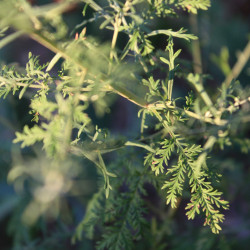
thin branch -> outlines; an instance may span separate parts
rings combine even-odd
[[[183,112],[190,117],[194,118],[195,119],[199,120],[215,125],[222,126],[226,125],[228,121],[226,120],[222,120],[218,118],[212,119],[214,118],[205,117],[199,115],[191,111],[187,110],[171,105],[166,102],[165,104],[148,104],[147,107],[149,109],[153,108],[157,109],[161,109],[165,107],[165,106],[170,109],[173,109],[178,110]]]
[[[250,41],[249,41],[244,50],[239,56],[237,61],[230,73],[226,78],[224,82],[225,82],[226,86],[229,86],[232,80],[237,78],[246,64],[250,57]]]
[[[143,148],[150,152],[155,153],[155,150],[148,145],[142,143],[136,142],[127,141],[124,145],[127,146],[131,146]]]
[[[57,44],[57,46],[47,39],[40,34],[36,33],[32,31],[33,32],[28,33],[28,34],[31,38],[39,43],[45,47],[49,49],[55,53],[60,53],[64,59],[66,59],[70,61],[73,61],[82,71],[86,72],[87,70],[82,64],[66,53],[64,49],[59,47]]]
[[[198,40],[194,40],[191,42],[192,48],[192,54],[193,60],[194,72],[198,74],[202,74],[202,62],[200,46],[200,42],[198,38],[196,39]],[[197,15],[191,14],[189,16],[189,21],[191,28],[192,33],[196,35],[198,35],[199,32],[198,29]],[[202,78],[200,80],[202,83]]]

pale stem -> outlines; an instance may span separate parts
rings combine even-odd
[[[199,74],[200,76],[203,72],[202,71],[202,59],[201,54],[200,43],[199,38],[196,40],[192,40],[191,45],[192,43],[192,53],[194,69],[195,74]],[[214,115],[216,113],[216,109],[213,106],[213,104],[210,98],[205,90],[204,90],[202,77],[200,77],[199,79],[199,83],[201,84],[196,84],[196,86],[195,86],[197,90],[200,94],[205,103],[211,110]],[[189,21],[191,28],[192,33],[198,36],[199,30],[197,19],[197,15],[191,14],[189,16]]]
[[[207,157],[208,151],[213,148],[213,147],[216,142],[216,137],[214,136],[210,136],[205,144],[203,148],[204,152],[201,153],[196,162],[196,170],[198,175],[200,172],[201,167],[203,162],[204,162]]]
[[[109,72],[110,72],[112,64],[113,58],[115,55],[116,54],[115,49],[116,44],[118,36],[119,30],[119,28],[121,24],[121,18],[119,18],[119,15],[121,14],[118,13],[115,18],[114,29],[114,30],[111,46],[110,57]]]
[[[129,146],[140,147],[145,149],[150,152],[155,153],[155,150],[149,146],[145,144],[137,142],[135,142],[127,141],[125,144],[125,146]]]
[[[115,55],[116,55],[115,48],[117,41],[119,30],[119,28],[122,22],[122,15],[124,18],[124,12],[125,14],[128,10],[129,12],[130,5],[129,7],[130,2],[131,1],[127,0],[124,5],[123,9],[118,12],[115,17],[115,22],[113,26],[114,26],[114,31],[112,39],[111,47],[110,56],[109,73],[110,72],[112,64],[112,61]]]
[[[230,73],[227,77],[224,82],[225,82],[226,86],[229,86],[232,80],[237,78],[246,64],[250,57],[250,41],[249,41],[245,48],[243,52],[241,52],[236,63]]]

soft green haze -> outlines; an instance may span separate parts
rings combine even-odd
[[[33,117],[32,123],[25,125],[21,132],[16,131],[14,142],[23,147],[34,147],[34,156],[28,160],[16,160],[8,174],[8,181],[22,194],[28,184],[31,197],[24,207],[21,217],[23,225],[32,226],[41,218],[57,218],[61,212],[64,197],[73,193],[75,182],[83,170],[79,161],[83,159],[86,166],[94,165],[102,179],[96,193],[88,203],[86,214],[72,237],[72,244],[81,239],[84,232],[87,238],[97,240],[97,249],[134,249],[135,245],[145,236],[149,242],[153,235],[154,218],[147,217],[148,212],[147,189],[144,184],[149,184],[160,197],[164,197],[169,210],[166,220],[170,221],[172,216],[181,204],[181,213],[186,213],[186,219],[202,218],[205,225],[215,234],[219,234],[223,227],[224,215],[225,210],[230,209],[229,202],[224,200],[219,182],[223,177],[220,170],[210,166],[214,159],[213,148],[219,146],[222,151],[225,146],[232,146],[231,137],[237,137],[235,126],[249,122],[248,108],[240,108],[249,104],[249,90],[243,89],[230,72],[225,57],[225,50],[221,58],[214,56],[214,59],[225,74],[231,78],[221,83],[214,96],[207,92],[205,83],[208,76],[204,75],[189,62],[190,67],[186,67],[182,60],[182,52],[177,45],[181,39],[184,44],[191,44],[199,38],[181,27],[177,29],[155,29],[155,23],[159,18],[170,17],[178,19],[178,15],[195,15],[200,11],[206,11],[210,6],[210,0],[131,0],[117,1],[71,0],[39,6],[32,6],[26,1],[5,0],[0,2],[0,24],[1,32],[0,49],[19,37],[25,35],[36,41],[54,53],[53,59],[42,66],[39,61],[39,56],[29,52],[27,66],[23,68],[13,64],[2,66],[0,77],[0,95],[2,99],[12,95],[30,100],[30,113]],[[105,116],[110,110],[114,96],[120,96],[138,107],[138,116],[141,120],[140,131],[132,138],[120,137],[97,126],[89,113],[89,107],[94,107],[97,117]],[[75,30],[70,30],[62,15],[74,4],[83,8],[83,23],[77,25]],[[85,27],[89,21],[101,30],[105,29],[112,35],[109,40],[102,42],[95,37],[90,35]],[[185,81],[192,89],[185,98],[175,95],[179,78]],[[165,51],[159,52],[155,47],[152,37],[163,36],[167,44]],[[117,42],[122,32],[127,44],[122,48],[118,48]],[[248,150],[250,142],[243,138],[238,137],[238,143]],[[155,69],[165,73],[165,78],[156,77]],[[157,242],[152,243],[152,249],[161,249]],[[101,236],[95,237],[97,227]],[[92,13],[90,19],[86,22],[88,13]]]

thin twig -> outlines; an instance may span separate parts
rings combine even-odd
[[[250,57],[250,40],[241,54],[240,52],[240,54],[237,61],[234,66],[230,73],[226,78],[224,82],[225,82],[226,86],[229,86],[232,80],[237,78],[246,64]]]
[[[192,43],[192,52],[193,62],[194,72],[198,74],[202,74],[202,61],[201,56],[200,43],[199,39],[195,40],[192,40],[191,45]],[[196,35],[198,35],[199,32],[198,29],[197,15],[191,14],[190,13],[189,20],[191,28],[191,32]],[[200,80],[202,83],[202,78]]]

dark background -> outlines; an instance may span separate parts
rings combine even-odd
[[[74,219],[68,220],[68,224],[61,226],[59,222],[51,222],[49,233],[44,235],[40,225],[28,230],[29,236],[23,235],[26,229],[15,222],[14,213],[18,214],[18,209],[22,211],[23,194],[17,194],[12,186],[6,182],[8,172],[13,164],[13,157],[19,150],[17,145],[13,145],[12,141],[15,137],[14,131],[20,131],[25,124],[30,124],[31,117],[28,112],[30,102],[26,99],[19,100],[16,96],[9,95],[5,100],[0,99],[0,239],[0,249],[11,249],[17,237],[26,237],[30,243],[25,245],[19,249],[59,249],[59,245],[63,249],[94,249],[93,243],[85,239],[74,247],[70,246],[70,239],[71,233],[84,215],[85,205],[96,189],[96,171],[88,171],[87,176],[91,183],[88,190],[80,198],[68,197],[70,213],[74,213]],[[225,196],[230,202],[230,210],[225,213],[226,217],[220,237],[208,233],[209,229],[196,226],[196,221],[192,222],[187,220],[183,215],[183,209],[175,215],[175,219],[180,228],[179,239],[173,237],[171,249],[249,249],[250,243],[250,159],[249,154],[243,154],[237,146],[226,147],[220,155],[217,165],[223,173],[222,186]],[[229,52],[229,63],[232,68],[237,60],[237,53],[245,48],[250,36],[250,0],[219,0],[212,2],[212,7],[207,11],[200,11],[198,17],[199,33],[202,56],[203,72],[212,76],[210,80],[206,82],[206,87],[212,94],[225,78],[221,71],[214,62],[214,55],[219,55],[222,48],[227,48]],[[111,112],[104,117],[95,118],[97,123],[101,127],[107,127],[114,133],[132,135],[137,132],[140,125],[137,115],[138,108],[122,98],[117,98],[111,108]],[[10,44],[0,51],[0,60],[4,63],[18,62],[23,67],[27,61],[29,51],[39,56],[42,63],[49,61],[54,56],[51,52],[37,43],[24,36]],[[184,27],[190,30],[189,18],[187,14],[181,12],[179,20],[168,18],[159,20],[157,24],[158,29],[168,28],[177,29]],[[65,15],[65,20],[71,28],[82,21],[82,9],[78,6],[73,6]],[[98,27],[90,23],[87,27],[87,35],[92,35],[103,41],[110,39],[112,35],[110,31],[99,32]],[[191,45],[182,41],[176,41],[175,46],[183,49],[181,59],[192,60]],[[248,86],[250,77],[250,63],[248,62],[238,78],[243,86]],[[175,96],[184,95],[189,89],[185,82],[179,81],[175,87]],[[152,40],[156,48],[164,50],[166,46],[166,40],[160,36]],[[51,1],[38,1],[32,0],[32,4],[45,4]],[[118,47],[124,46],[124,40],[122,36],[118,40]],[[249,129],[244,128],[245,135],[249,137]],[[14,233],[13,229],[20,228],[20,234]],[[184,223],[187,230],[182,230],[181,223]],[[94,118],[93,110],[89,110],[91,114]],[[28,155],[30,149],[25,149]],[[91,17],[91,12],[86,14]],[[156,76],[161,77],[156,71]]]

